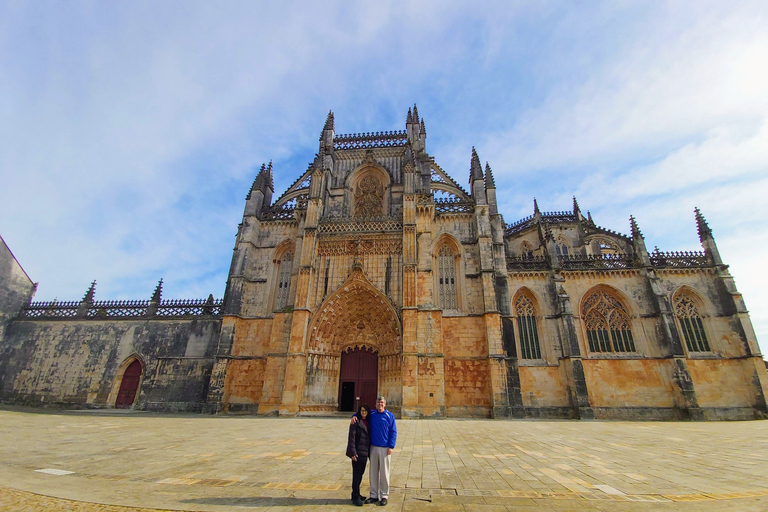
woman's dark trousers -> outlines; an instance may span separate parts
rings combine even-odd
[[[358,456],[358,461],[352,461],[353,474],[352,489],[352,500],[356,497],[361,497],[360,492],[360,486],[367,462],[367,458]]]

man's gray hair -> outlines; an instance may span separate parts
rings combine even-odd
[[[377,402],[380,401],[385,401],[386,403],[386,398],[383,396],[378,396],[377,398]]]

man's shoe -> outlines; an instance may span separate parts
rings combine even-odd
[[[363,502],[361,498],[359,497],[357,497],[352,500],[354,505],[357,506],[363,506]]]
[[[387,498],[383,498],[379,501],[379,505],[382,506],[386,506],[387,504]]]
[[[378,501],[377,499],[370,497],[364,501],[364,504],[368,504],[375,503]]]

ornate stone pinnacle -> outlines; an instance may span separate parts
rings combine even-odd
[[[332,111],[329,111],[323,130],[334,130],[335,128],[334,115]]]
[[[580,212],[580,208],[575,195],[573,197],[573,210],[574,214],[576,214]]]
[[[484,176],[485,182],[485,189],[495,189],[495,180],[493,176],[492,171],[488,162],[486,162],[485,177]]]
[[[163,279],[161,278],[156,287],[153,293],[151,300],[151,302],[155,302],[158,303],[161,301],[162,289]]]
[[[695,206],[695,216],[697,224],[697,230],[701,242],[706,238],[713,238],[712,232],[699,208]]]
[[[470,185],[474,179],[483,179],[483,174],[482,167],[478,155],[474,146],[472,148],[471,166],[470,173]]]
[[[95,289],[96,284],[96,280],[94,280],[91,284],[84,297],[82,301],[82,302],[91,303],[94,301]]]
[[[641,232],[635,219],[634,216],[630,215],[630,221],[632,237],[633,239],[642,238],[643,238],[642,232]]]
[[[535,214],[539,214],[542,212],[540,212],[538,204],[536,199],[534,196],[534,216]]]

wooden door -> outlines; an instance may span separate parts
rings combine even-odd
[[[341,361],[339,392],[339,410],[344,411],[355,411],[360,404],[366,404],[373,409],[375,405],[378,377],[378,357],[376,353],[366,349],[356,349],[341,353]],[[349,391],[353,386],[354,392],[354,402],[349,401]]]
[[[115,404],[115,408],[122,409],[128,408],[133,405],[139,385],[142,372],[142,367],[139,360],[134,360],[126,369],[123,376]]]

